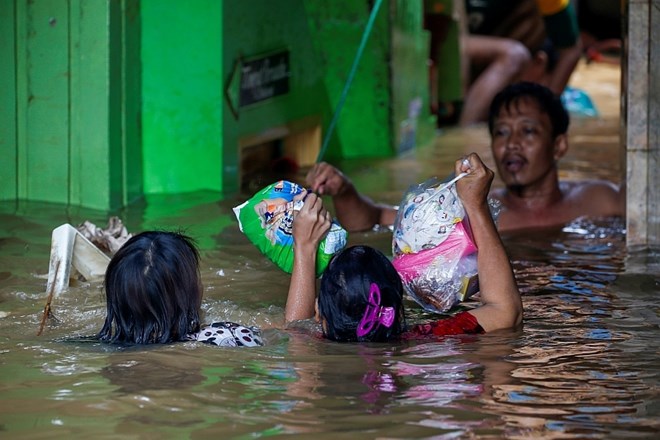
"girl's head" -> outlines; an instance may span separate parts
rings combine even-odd
[[[112,258],[107,268],[104,283],[107,299],[107,316],[103,327],[98,336],[102,341],[139,344],[162,343],[183,340],[187,334],[198,331],[200,326],[199,316],[202,296],[202,285],[198,267],[199,254],[194,242],[190,237],[174,232],[148,231],[134,236],[125,243]]]
[[[355,246],[343,250],[332,259],[322,277],[318,301],[319,314],[324,324],[324,335],[329,339],[341,342],[358,341],[372,341],[377,342],[386,341],[401,334],[405,327],[403,300],[403,288],[399,275],[387,257],[376,249],[366,246]]]

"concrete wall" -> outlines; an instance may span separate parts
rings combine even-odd
[[[631,249],[653,247],[660,248],[660,126],[658,122],[660,118],[660,0],[628,0],[626,10],[625,54],[623,72],[624,95],[622,118],[625,146],[625,158],[627,166],[627,242]]]

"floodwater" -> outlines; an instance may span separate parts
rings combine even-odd
[[[128,438],[143,439],[196,438],[251,439],[263,437],[429,439],[480,438],[611,439],[658,438],[660,409],[658,382],[660,265],[657,253],[628,254],[625,247],[625,223],[615,219],[583,220],[536,234],[510,234],[504,237],[523,295],[526,322],[522,331],[449,338],[432,342],[373,344],[339,344],[320,340],[303,332],[280,330],[289,277],[264,258],[238,230],[231,208],[246,199],[246,194],[218,200],[217,195],[201,193],[176,197],[151,197],[147,203],[118,212],[131,232],[155,228],[182,228],[198,239],[202,252],[202,274],[205,287],[204,311],[207,321],[230,320],[265,327],[266,347],[249,349],[225,349],[191,342],[124,350],[83,339],[98,332],[104,316],[104,298],[99,282],[78,281],[52,303],[56,321],[49,322],[41,336],[36,336],[46,298],[45,287],[52,229],[66,222],[78,224],[87,219],[104,227],[108,213],[33,203],[0,205],[0,437],[5,438]],[[342,166],[360,188],[375,199],[396,204],[404,189],[433,175],[444,177],[451,172],[455,157],[474,149],[489,160],[485,127],[442,132],[432,143],[393,160],[345,162]],[[563,178],[597,177],[620,181],[617,102],[600,113],[602,117],[573,121],[570,154],[561,164]],[[350,243],[368,243],[390,253],[391,232],[383,230],[350,235]],[[410,302],[410,320],[430,318]]]

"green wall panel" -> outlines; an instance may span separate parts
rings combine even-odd
[[[111,118],[118,119],[121,115],[117,106],[110,106],[111,100],[116,95],[110,92],[114,86],[121,81],[121,77],[110,68],[110,36],[114,22],[110,17],[112,10],[118,8],[119,3],[112,2],[106,3],[104,9],[87,1],[73,0],[71,4],[71,47],[73,54],[71,60],[71,203],[100,207],[121,205],[121,198],[111,194],[112,186],[121,182],[111,177],[113,165],[109,159],[113,149],[120,150],[116,139],[110,139],[111,133],[120,127],[111,127]]]
[[[69,119],[68,96],[69,89],[68,18],[68,2],[64,0],[37,2],[17,2],[17,55],[19,59],[17,70],[17,97],[20,104],[17,117],[18,127],[18,199],[45,200],[68,203],[68,174],[61,171],[68,170],[69,144]]]
[[[4,85],[0,90],[0,200],[11,200],[17,198],[17,159],[16,102],[16,60],[15,47],[16,43],[15,34],[16,30],[15,15],[15,4],[13,0],[0,0],[0,55],[4,61],[0,65],[0,84]]]
[[[71,54],[70,105],[71,120],[70,125],[70,203],[102,209],[114,209],[122,206],[142,195],[142,165],[141,138],[139,126],[140,99],[141,93],[140,84],[139,41],[139,0],[101,2],[90,0],[70,0],[70,50]]]
[[[223,102],[223,143],[225,190],[237,190],[239,183],[239,144],[241,140],[251,136],[267,135],[273,128],[281,127],[290,122],[302,120],[306,118],[317,119],[325,127],[330,118],[329,102],[323,80],[323,64],[312,43],[314,37],[310,31],[304,2],[300,0],[278,0],[276,9],[270,0],[256,0],[244,2],[234,0],[224,2],[224,30],[223,87],[228,86],[238,62],[253,59],[284,49],[289,52],[290,73],[288,93],[264,101],[240,108],[237,116],[231,112],[227,98]]]
[[[222,62],[222,2],[215,0],[141,0],[142,26],[143,127],[144,189],[145,193],[185,192],[206,189],[218,191],[222,189]]]
[[[120,168],[123,172],[123,205],[129,203],[142,197],[144,193],[142,138],[142,71],[141,48],[141,5],[139,0],[128,0],[123,2],[123,8],[121,16],[122,30],[122,57],[121,106],[122,119],[121,134],[122,154],[123,164]]]
[[[11,25],[2,26],[3,41],[0,52],[9,66],[0,71],[0,78],[10,91],[2,94],[3,113],[0,122],[5,128],[0,143],[3,153],[1,198],[54,202],[100,209],[114,209],[126,203],[129,185],[134,197],[142,183],[139,126],[139,57],[134,56],[135,32],[139,31],[139,20],[128,20],[127,9],[139,12],[139,0],[127,0],[102,2],[91,0],[3,0],[2,21],[11,21]],[[128,177],[124,171],[129,160],[138,164]],[[133,77],[136,71],[138,84],[129,91],[125,85],[135,83],[124,78]]]
[[[435,129],[435,121],[430,116],[427,62],[430,42],[428,33],[423,30],[423,11],[422,2],[406,0],[394,0],[391,28],[391,63],[392,119],[396,148],[398,152],[403,152],[429,140],[433,136]]]
[[[390,50],[388,26],[389,22],[389,1],[385,0],[381,5],[363,55],[360,60],[356,74],[350,88],[328,151],[328,158],[347,158],[392,155],[390,114],[389,63]],[[333,113],[338,104],[370,14],[369,4],[376,2],[331,2],[305,1],[309,17],[313,40],[318,52],[323,54],[322,63],[325,84]]]

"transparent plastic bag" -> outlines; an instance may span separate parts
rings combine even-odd
[[[460,175],[448,182],[443,182],[433,179],[410,188],[403,197],[394,226],[393,245],[393,263],[400,275],[407,294],[427,310],[441,314],[478,291],[477,265],[476,256],[477,249],[472,239],[468,220],[462,204],[455,191],[455,182],[464,175]]]
[[[421,184],[412,186],[404,195],[398,211],[394,226],[393,245],[393,255],[409,254],[432,248],[442,243],[451,233],[455,224],[461,221],[465,215],[463,206],[455,191],[455,181],[464,175],[460,176],[446,183],[431,179]]]

